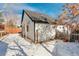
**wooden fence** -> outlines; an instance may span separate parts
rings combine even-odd
[[[70,38],[70,42],[77,42],[75,41],[79,42],[79,34],[71,34]]]

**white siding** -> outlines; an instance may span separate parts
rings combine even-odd
[[[37,23],[35,25],[35,32],[36,32],[35,39],[39,41],[43,41],[51,39],[54,39],[56,34],[56,32],[53,26],[53,25],[48,24],[44,24],[43,22],[43,24]],[[36,31],[39,30],[38,31],[38,35]]]
[[[34,22],[32,22],[32,21],[24,12],[24,19],[23,20],[25,24],[24,28],[25,27],[26,27],[24,33],[25,31],[25,35],[31,39],[34,40]],[[27,24],[28,26],[28,33],[27,30]]]

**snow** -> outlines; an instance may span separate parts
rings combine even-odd
[[[57,56],[79,56],[79,43],[74,43],[76,42],[72,43],[68,42],[64,42],[60,40],[55,41],[54,44],[52,40],[52,42],[48,42],[46,46],[46,44],[43,44],[50,52],[52,55]]]
[[[0,41],[0,56],[2,56],[6,54],[5,52],[7,51],[6,48],[7,50],[8,44],[7,43]]]
[[[1,40],[2,39],[0,39],[2,42],[6,42],[8,45],[8,47],[6,48],[4,47],[2,43],[1,42],[0,50],[2,50],[1,47],[6,50],[4,55],[9,56],[28,56],[26,55],[33,56],[37,56],[35,55],[42,56],[51,56],[51,54],[44,49],[40,44],[37,44],[31,43],[27,41],[23,38],[17,34],[10,34],[6,36],[5,37],[5,38]],[[1,51],[0,54],[1,56]]]
[[[59,42],[55,45],[58,45],[56,47],[57,51],[56,49],[56,55],[61,56],[78,56],[79,54],[79,43],[72,43],[68,42],[68,43],[63,42]]]
[[[60,40],[55,40],[48,42],[47,42],[40,44],[35,44],[26,40],[23,38],[18,34],[11,34],[7,35],[0,39],[0,56],[78,56],[79,54],[79,43],[75,42],[72,43],[68,42],[64,42]]]
[[[61,33],[67,34],[66,33],[70,34],[71,32],[71,30],[70,30],[66,27],[62,25],[58,25],[56,29],[57,30]]]
[[[49,39],[54,39],[56,34],[56,32],[54,28],[54,25],[46,24],[35,24],[36,28],[35,29],[36,33],[38,30],[38,40],[43,41]]]

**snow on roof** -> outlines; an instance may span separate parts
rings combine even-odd
[[[25,10],[23,11],[27,13],[26,14],[30,17],[32,21],[39,23],[49,23],[49,21],[53,21],[53,18],[47,15],[41,13],[35,12],[29,10]]]

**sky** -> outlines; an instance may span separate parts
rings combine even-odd
[[[24,4],[20,3],[14,4],[8,3],[10,4],[0,4],[0,11],[6,11],[7,10],[12,12],[21,16],[22,14],[23,9],[27,9],[33,11],[40,13],[43,13],[48,15],[56,19],[62,12],[62,8],[64,4],[60,3],[22,3]]]

